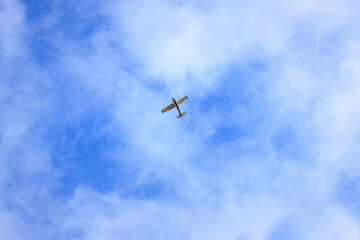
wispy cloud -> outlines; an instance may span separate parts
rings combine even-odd
[[[45,2],[42,7],[28,2],[6,1],[0,5],[1,56],[0,123],[0,197],[0,234],[9,239],[283,239],[358,239],[360,235],[357,194],[359,115],[359,70],[360,61],[357,4],[346,1],[239,2],[233,1],[138,1],[84,2],[74,4],[67,1]],[[172,111],[162,115],[160,110],[168,104],[171,96],[178,97],[188,95],[190,99],[180,106],[187,114],[180,122]]]

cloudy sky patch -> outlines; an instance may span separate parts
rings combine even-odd
[[[232,239],[236,240],[323,239],[360,239],[358,200],[359,158],[360,62],[358,3],[348,1],[171,1],[161,0],[141,1],[44,1],[40,3],[29,1],[5,0],[0,5],[0,114],[0,235],[7,239]],[[190,98],[180,106],[187,115],[177,120],[175,110],[163,114],[159,111],[169,104],[172,97],[179,98],[186,95]]]

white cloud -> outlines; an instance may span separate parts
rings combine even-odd
[[[0,220],[0,230],[12,239],[34,232],[39,236],[45,233],[88,239],[271,239],[273,232],[285,223],[301,239],[321,239],[324,235],[328,238],[359,239],[359,223],[337,199],[338,173],[349,170],[356,163],[359,110],[359,62],[358,44],[353,37],[347,37],[355,21],[355,5],[342,1],[243,2],[227,1],[196,2],[188,1],[173,3],[161,0],[147,1],[115,1],[104,5],[100,12],[107,15],[110,25],[94,34],[89,41],[90,52],[81,51],[81,44],[74,40],[53,42],[55,47],[61,48],[59,61],[54,64],[57,74],[74,77],[72,84],[91,94],[92,98],[86,104],[74,103],[74,117],[81,117],[82,111],[96,101],[106,101],[113,121],[107,127],[117,134],[125,146],[116,146],[116,160],[120,166],[136,172],[129,185],[135,189],[147,183],[158,184],[163,193],[146,199],[127,192],[124,186],[116,186],[110,193],[101,193],[83,186],[79,187],[69,201],[61,201],[48,195],[53,183],[43,186],[40,180],[31,180],[28,188],[19,185],[9,198],[20,206],[18,211],[8,210],[3,203],[0,210],[13,221]],[[30,180],[35,173],[53,174],[49,156],[49,147],[44,141],[41,127],[39,132],[33,129],[54,105],[49,93],[41,95],[38,89],[54,73],[34,66],[30,56],[21,55],[26,47],[22,36],[26,33],[22,7],[14,2],[6,1],[1,9],[1,19],[12,19],[2,25],[2,48],[7,49],[3,67],[13,64],[12,57],[20,54],[22,61],[28,64],[24,70],[7,73],[1,86],[1,111],[5,117],[1,119],[1,158],[11,159],[2,162],[0,183],[4,185],[13,176],[11,164]],[[220,115],[222,109],[202,110],[200,102],[211,94],[219,94],[227,83],[232,90],[222,92],[230,99],[236,99],[246,90],[250,97],[258,99],[253,106],[246,106],[252,99],[239,103],[237,107],[230,106],[225,115]],[[41,230],[41,223],[33,224],[22,219],[21,207],[31,209],[36,213],[42,206],[33,203],[38,195],[49,201],[45,206],[51,210],[49,214],[41,217],[52,220],[51,229]],[[219,127],[230,123],[238,127],[244,125],[254,132],[218,144],[211,141]],[[187,112],[186,118],[177,121],[173,112],[161,114],[160,110],[168,104],[170,95],[181,97],[184,92],[190,97],[181,107]],[[300,157],[290,153],[281,155],[272,142],[285,125],[293,136],[281,142],[281,147],[301,151]],[[234,79],[223,79],[232,67],[254,72]],[[250,69],[248,61],[264,61],[266,66],[262,71]],[[55,12],[51,23],[43,28],[55,27],[61,13]],[[18,88],[11,86],[16,72],[22,79]],[[335,48],[331,45],[334,32],[340,34]],[[25,230],[17,234],[13,225],[19,223]],[[57,204],[56,209],[50,206],[52,201]],[[233,82],[247,83],[237,85]]]
[[[2,58],[8,58],[15,57],[22,53],[24,50],[22,39],[26,30],[23,25],[24,11],[23,6],[16,1],[7,0],[1,1],[0,8],[0,49],[2,53]],[[3,59],[2,64],[5,63]]]
[[[302,23],[307,23],[314,27],[316,34],[321,34],[320,30],[327,31],[344,23],[344,19],[348,11],[347,7],[342,1],[330,2],[309,1],[305,2],[273,2],[263,1],[247,2],[225,1],[196,2],[188,1],[177,3],[160,0],[146,1],[119,2],[107,5],[115,31],[111,34],[121,34],[124,48],[130,52],[133,60],[143,67],[145,73],[162,79],[170,89],[179,88],[196,92],[213,85],[219,71],[231,61],[243,61],[259,57],[265,58],[278,55],[283,52],[286,54],[288,41],[296,34],[296,26]]]
[[[29,221],[30,217],[35,215],[40,216],[39,209],[46,208],[45,204],[41,206],[38,202],[47,197],[49,191],[52,187],[51,179],[56,178],[56,174],[53,170],[49,157],[50,145],[44,137],[45,132],[41,125],[46,123],[49,112],[51,101],[49,95],[49,80],[47,76],[32,59],[27,41],[28,31],[25,20],[25,11],[23,5],[17,1],[11,1],[5,0],[0,3],[0,69],[1,73],[0,80],[0,187],[0,232],[1,238],[10,239],[29,239],[33,237],[27,235],[31,232],[35,236],[36,231],[34,227],[37,221]]]
[[[351,7],[342,1],[332,2],[293,2],[288,4],[216,2],[198,5],[188,2],[177,4],[161,1],[141,2],[121,2],[108,6],[106,12],[111,14],[112,31],[100,33],[110,41],[121,39],[121,45],[131,54],[128,60],[136,66],[135,76],[122,75],[115,81],[93,81],[94,86],[101,85],[101,89],[113,86],[120,95],[116,95],[115,126],[123,128],[128,142],[128,150],[120,153],[122,158],[128,159],[129,164],[140,169],[136,184],[147,182],[152,173],[173,188],[176,200],[164,200],[160,197],[150,200],[140,200],[119,195],[115,192],[105,195],[89,190],[80,189],[69,203],[74,212],[68,219],[68,224],[74,225],[85,233],[85,239],[112,238],[121,237],[139,239],[151,236],[158,239],[178,238],[183,239],[267,239],[284,219],[289,219],[290,225],[301,239],[315,239],[332,225],[335,229],[329,237],[338,235],[349,239],[357,239],[359,228],[358,223],[348,215],[341,205],[335,203],[338,171],[343,171],[343,156],[353,151],[353,138],[360,130],[355,126],[357,105],[356,59],[349,57],[346,53],[334,51],[329,55],[322,55],[322,42],[329,32],[341,31],[346,36],[349,16],[353,16]],[[165,84],[168,93],[189,92],[198,97],[205,96],[223,84],[220,77],[227,69],[228,64],[240,65],[255,58],[264,58],[270,66],[255,84],[264,84],[264,109],[273,107],[260,120],[273,126],[251,139],[239,139],[220,146],[207,145],[206,141],[214,132],[220,122],[219,117],[199,112],[190,119],[199,125],[191,128],[191,122],[170,121],[171,115],[156,114],[157,107],[167,103],[164,91],[155,91],[148,87],[148,83]],[[296,134],[312,144],[300,143],[299,150],[310,152],[299,159],[279,159],[269,142],[275,131],[285,123],[290,123]],[[109,56],[100,54],[93,57],[106,66],[120,58],[115,52],[111,61],[106,60]],[[120,70],[112,69],[105,76],[100,68],[97,79],[125,74]],[[83,78],[92,77],[86,72],[93,72],[94,65],[85,58],[82,63],[86,70]],[[262,152],[241,153],[239,149],[250,148],[259,144],[264,146]],[[316,45],[309,52],[297,37],[311,35],[303,41]],[[337,227],[343,221],[349,221],[349,231],[341,231],[342,227]],[[259,112],[249,110],[244,118],[253,119]],[[334,60],[333,69],[321,64],[328,61],[328,57]],[[100,90],[99,95],[114,93]],[[351,79],[349,86],[343,84],[346,79]],[[324,212],[324,217],[319,217],[317,212]],[[325,78],[332,74],[338,78]],[[342,39],[339,44],[347,44]],[[341,217],[335,219],[337,212]],[[191,97],[184,106],[192,101]],[[320,75],[328,71],[328,75]]]
[[[335,206],[336,207],[330,207],[325,211],[321,214],[320,221],[316,223],[314,227],[313,226],[314,231],[309,230],[308,237],[310,239],[325,239],[323,238],[330,239],[358,239],[360,236],[359,224],[350,217],[345,210]]]

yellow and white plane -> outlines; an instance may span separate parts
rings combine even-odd
[[[173,103],[163,109],[162,108],[162,113],[166,112],[174,108],[175,106],[179,112],[179,116],[178,114],[177,118],[182,118],[185,114],[185,112],[181,113],[180,108],[179,110],[179,105],[184,102],[184,101],[188,99],[188,97],[187,96],[183,97],[177,100],[177,102],[173,97],[172,99]]]

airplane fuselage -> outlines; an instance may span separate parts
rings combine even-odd
[[[183,117],[185,114],[185,112],[181,113],[179,106],[182,103],[189,98],[186,96],[183,97],[178,100],[177,100],[173,98],[171,98],[173,102],[174,103],[172,103],[160,111],[162,111],[162,113],[163,113],[168,111],[176,107],[177,111],[178,109],[179,115],[177,117],[178,119]]]
[[[175,106],[179,112],[180,116],[182,115],[176,100],[172,97],[173,102]]]

